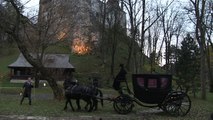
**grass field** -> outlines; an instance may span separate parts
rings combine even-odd
[[[100,104],[98,110],[93,112],[87,112],[84,110],[72,112],[69,106],[68,111],[64,111],[63,109],[65,102],[64,100],[60,101],[52,99],[52,95],[51,90],[50,88],[42,88],[36,89],[32,91],[32,98],[33,98],[32,102],[32,106],[28,106],[28,101],[26,98],[22,106],[19,104],[21,97],[19,93],[22,89],[18,87],[11,87],[13,88],[7,87],[8,88],[5,87],[0,89],[0,114],[3,115],[14,115],[35,116],[58,117],[70,117],[89,116],[93,116],[100,117],[108,119],[117,119],[121,117],[122,117],[122,120],[139,120],[143,119],[152,120],[187,120],[208,120],[208,119],[210,115],[213,111],[213,102],[212,98],[213,94],[208,94],[208,100],[204,101],[199,99],[195,99],[191,98],[192,102],[192,104],[191,111],[186,116],[182,117],[173,117],[163,112],[159,112],[159,110],[153,109],[142,107],[135,104],[135,107],[134,107],[132,112],[127,115],[120,115],[115,112],[113,108],[113,102],[108,101],[104,101],[104,107],[100,107]],[[110,93],[115,93],[117,92],[111,89],[103,89],[104,96]],[[75,105],[75,101],[73,101],[74,106]],[[83,103],[84,105],[84,102],[80,102]]]
[[[10,70],[6,66],[15,61],[19,54],[18,50],[10,50],[3,54],[1,50],[0,59],[0,115],[13,115],[36,116],[59,117],[69,117],[74,118],[72,117],[87,116],[95,116],[101,118],[112,120],[147,120],[208,120],[212,112],[213,114],[213,94],[208,92],[207,96],[207,100],[203,100],[191,98],[192,102],[191,110],[187,116],[183,117],[173,117],[165,113],[155,109],[151,109],[139,106],[136,103],[132,112],[127,115],[120,115],[115,112],[113,108],[113,102],[108,101],[104,101],[104,105],[103,109],[100,105],[98,110],[90,113],[83,110],[74,112],[69,109],[68,111],[64,111],[63,109],[65,102],[64,100],[60,101],[54,100],[52,96],[52,90],[47,87],[32,90],[33,97],[32,106],[27,105],[28,101],[26,98],[23,105],[19,104],[21,97],[19,94],[22,90],[22,84],[10,84],[8,76]],[[79,81],[79,82],[83,83],[87,81],[89,76],[93,73],[97,73],[101,76],[103,81],[107,79],[107,75],[109,75],[109,61],[107,61],[106,67],[102,67],[101,61],[94,56],[87,55],[83,56],[80,56],[73,54],[70,55],[71,63],[75,66],[77,66],[75,76]],[[117,92],[109,88],[104,87],[103,91],[104,95],[112,95],[109,97],[117,97]],[[63,46],[57,51],[54,53],[69,52]],[[124,59],[125,55],[124,53],[119,53],[120,57]],[[120,59],[115,63],[118,65],[122,60]],[[115,66],[115,73],[117,72],[118,66]],[[48,51],[52,51],[56,47],[53,47]]]
[[[1,75],[3,75],[9,72],[7,71],[9,70],[7,66],[13,62],[15,61],[13,60],[16,60],[18,56],[18,54],[9,54],[11,55],[6,55],[3,57],[1,57],[0,62],[1,68],[0,66],[0,71]]]

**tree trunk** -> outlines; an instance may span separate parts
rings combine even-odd
[[[34,70],[34,74],[35,82],[35,88],[39,88],[39,79],[40,79],[38,70]]]
[[[35,88],[39,88],[39,80],[38,76],[35,76]]]
[[[206,72],[209,72],[207,71],[206,70],[206,54],[205,50],[206,46],[205,35],[206,35],[205,26],[203,23],[204,23],[205,11],[205,5],[206,1],[204,0],[199,1],[195,0],[196,1],[191,0],[189,1],[193,4],[194,8],[196,22],[195,23],[195,32],[196,38],[198,42],[201,56],[201,62],[200,60],[201,67],[200,65],[201,69],[200,67],[201,71],[200,72],[201,88],[201,98],[205,100],[206,98]]]
[[[62,88],[60,88],[54,79],[50,77],[48,77],[44,78],[48,81],[48,83],[52,89],[53,91],[54,98],[58,100],[62,100],[63,98],[63,92]],[[43,73],[42,76],[47,74]]]
[[[205,59],[204,50],[201,50],[201,72],[200,70],[201,74],[200,72],[201,86],[201,98],[205,100],[206,98],[206,72],[205,74],[206,68]]]
[[[129,47],[128,52],[128,56],[126,66],[129,71],[130,69],[130,65],[132,54],[132,50],[133,48],[132,43],[133,45],[133,40],[131,38],[131,41],[129,42],[131,42],[129,46],[127,47]]]
[[[115,56],[115,51],[113,46],[112,50],[113,48],[112,52],[111,61],[111,75],[114,79],[114,66],[115,62],[114,64]]]
[[[211,52],[209,48],[206,50],[208,51],[207,55],[206,59],[207,57],[207,65],[208,71],[209,75],[208,73],[209,85],[209,92],[213,93],[213,72],[211,68],[211,58],[210,54],[211,56],[210,52]],[[209,47],[210,47],[210,46],[209,45]]]

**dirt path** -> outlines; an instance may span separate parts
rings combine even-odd
[[[132,120],[132,118],[127,117],[129,116],[123,115],[114,115],[106,117],[94,116],[81,116],[65,117],[49,117],[33,116],[28,116],[18,115],[20,116],[16,115],[7,116],[5,115],[0,115],[0,120]],[[135,120],[141,120],[140,118],[136,119],[138,118],[134,119]]]
[[[138,115],[134,117],[126,115],[114,114],[112,114],[108,116],[97,116],[83,115],[79,116],[65,117],[52,117],[36,116],[32,116],[16,115],[0,115],[0,120],[143,120],[141,119],[145,120],[149,120],[149,118],[151,115],[160,113],[163,111],[156,109],[149,109],[147,110],[138,112],[135,114],[139,114]]]

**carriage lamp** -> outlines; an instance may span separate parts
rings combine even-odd
[[[43,86],[46,87],[48,85],[45,83],[43,83]]]

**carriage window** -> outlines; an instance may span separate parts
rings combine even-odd
[[[148,82],[148,88],[157,88],[157,79],[149,79]]]
[[[144,87],[144,78],[137,78],[137,82],[139,86]]]
[[[161,88],[165,88],[167,85],[168,79],[166,78],[161,78]]]

